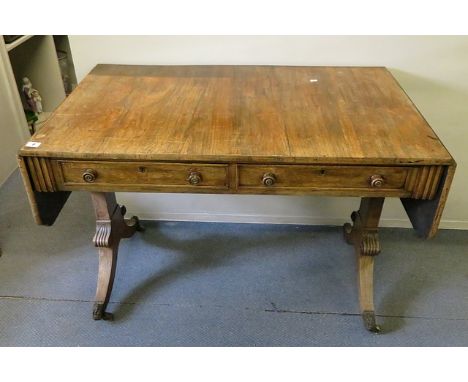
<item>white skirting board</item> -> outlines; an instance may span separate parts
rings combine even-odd
[[[134,211],[129,211],[127,216],[136,215],[143,220],[166,221],[183,221],[206,222],[235,223],[264,224],[277,224],[308,225],[340,226],[347,222],[350,222],[350,216],[342,217],[333,217],[329,218],[321,217],[291,216],[253,215],[238,215],[189,213],[162,213],[157,215]],[[389,227],[412,228],[409,219],[384,219],[380,219],[380,227]],[[444,229],[451,229],[468,230],[468,222],[464,221],[442,220],[439,228]]]
[[[340,226],[349,221],[351,213],[359,207],[360,198],[288,196],[203,195],[185,194],[151,194],[117,193],[117,198],[119,203],[126,205],[129,216],[136,215],[145,220],[214,222],[274,224],[311,225],[323,225]],[[398,198],[386,198],[380,226],[385,227],[393,227],[412,228],[411,224],[401,203]],[[468,221],[455,219],[450,219],[450,215],[443,217],[439,228],[468,230]]]

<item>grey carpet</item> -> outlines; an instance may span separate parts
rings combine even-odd
[[[383,252],[377,257],[375,276],[375,299],[378,318],[386,334],[373,335],[365,331],[358,313],[355,261],[352,248],[343,242],[340,227],[327,227],[169,222],[145,222],[146,232],[121,242],[116,280],[109,310],[115,313],[115,322],[94,322],[91,315],[97,272],[97,253],[91,243],[94,227],[93,213],[87,193],[73,193],[53,228],[34,225],[19,175],[15,172],[0,190],[0,242],[3,252],[0,262],[0,346],[468,346],[468,231],[441,230],[435,239],[427,242],[417,238],[411,229],[381,229]]]

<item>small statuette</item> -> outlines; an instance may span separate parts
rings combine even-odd
[[[22,91],[25,101],[28,110],[38,114],[42,113],[43,110],[42,105],[42,99],[37,89],[34,89],[32,83],[28,77],[24,77],[22,80],[23,85],[22,86]]]

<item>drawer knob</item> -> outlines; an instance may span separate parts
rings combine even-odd
[[[198,185],[200,184],[202,180],[201,173],[194,171],[192,173],[191,171],[187,179],[190,184],[193,185]]]
[[[383,186],[384,182],[384,180],[382,176],[380,175],[372,175],[370,179],[370,183],[371,187],[375,188],[379,188]]]
[[[84,181],[88,183],[92,183],[96,180],[97,176],[97,172],[95,170],[91,169],[86,169],[82,177]]]
[[[265,173],[263,176],[262,181],[263,185],[267,186],[268,187],[273,186],[276,182],[276,176],[272,173]]]

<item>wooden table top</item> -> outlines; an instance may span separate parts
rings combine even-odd
[[[31,140],[42,143],[38,148],[22,147],[20,154],[25,155],[72,158],[230,162],[374,164],[453,164],[453,159],[425,120],[387,69],[382,67],[297,67],[275,66],[150,66],[98,65],[92,71],[57,109],[44,126]]]

